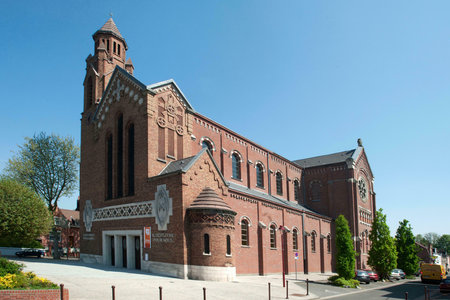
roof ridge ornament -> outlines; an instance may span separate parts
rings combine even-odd
[[[360,138],[359,137],[357,141],[358,147],[363,147],[362,139]]]

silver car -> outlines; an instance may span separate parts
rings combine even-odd
[[[400,280],[401,278],[401,274],[399,269],[395,269],[393,270],[392,270],[390,274],[390,278],[393,279]]]

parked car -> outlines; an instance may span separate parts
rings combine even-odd
[[[393,279],[400,280],[401,278],[400,270],[398,269],[393,269],[390,274],[390,278]]]
[[[377,282],[379,280],[379,276],[378,275],[375,271],[369,270],[363,270],[367,272],[369,276],[372,281]]]
[[[446,292],[450,292],[450,278],[445,278],[447,279],[443,279],[440,283],[440,292],[442,293]]]
[[[42,249],[23,249],[25,250],[18,251],[14,254],[19,257],[34,257],[32,256],[39,258],[44,255],[44,250]]]
[[[405,279],[406,277],[406,276],[405,272],[401,269],[395,269],[399,271],[401,279]]]
[[[364,270],[356,270],[355,275],[355,279],[359,281],[360,282],[366,282],[364,283],[369,284],[371,280],[368,273]]]

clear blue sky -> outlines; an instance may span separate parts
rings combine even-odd
[[[384,209],[392,234],[397,230],[398,222],[406,218],[411,222],[415,234],[428,232],[449,233],[450,205],[448,189],[450,185],[450,121],[450,1],[234,1],[228,0],[178,1],[20,1],[2,0],[0,4],[0,57],[4,60],[0,69],[1,107],[0,169],[4,167],[8,159],[26,137],[41,131],[72,136],[80,143],[80,114],[82,110],[85,59],[93,50],[92,34],[106,22],[112,11],[114,20],[129,46],[128,55],[135,65],[135,76],[146,84],[173,78],[197,111],[271,150],[292,160],[356,148],[358,138],[362,138],[375,178],[376,205]],[[61,207],[75,209],[77,193],[59,203]]]

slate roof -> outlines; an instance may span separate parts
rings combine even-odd
[[[208,154],[215,167],[217,171],[217,172],[222,179],[225,184],[228,185],[228,183],[224,178],[211,154],[207,148],[203,148],[194,156],[193,156],[170,162],[156,177],[162,176],[163,175],[179,173],[186,173],[203,154],[205,152]]]
[[[326,216],[307,208],[306,207],[295,202],[290,201],[279,198],[259,191],[247,188],[247,187],[232,182],[228,182],[229,184],[229,189],[244,193],[253,196],[266,200],[275,204],[290,207],[294,209],[311,213],[324,217],[329,218],[331,217],[327,216]]]
[[[159,175],[163,175],[180,172],[186,172],[196,160],[197,155],[196,155],[194,156],[193,156],[174,161],[170,162],[160,173]]]
[[[320,166],[345,162],[349,159],[356,161],[363,148],[359,146],[358,148],[351,150],[330,154],[303,159],[292,161],[294,163],[303,168],[315,167]]]

